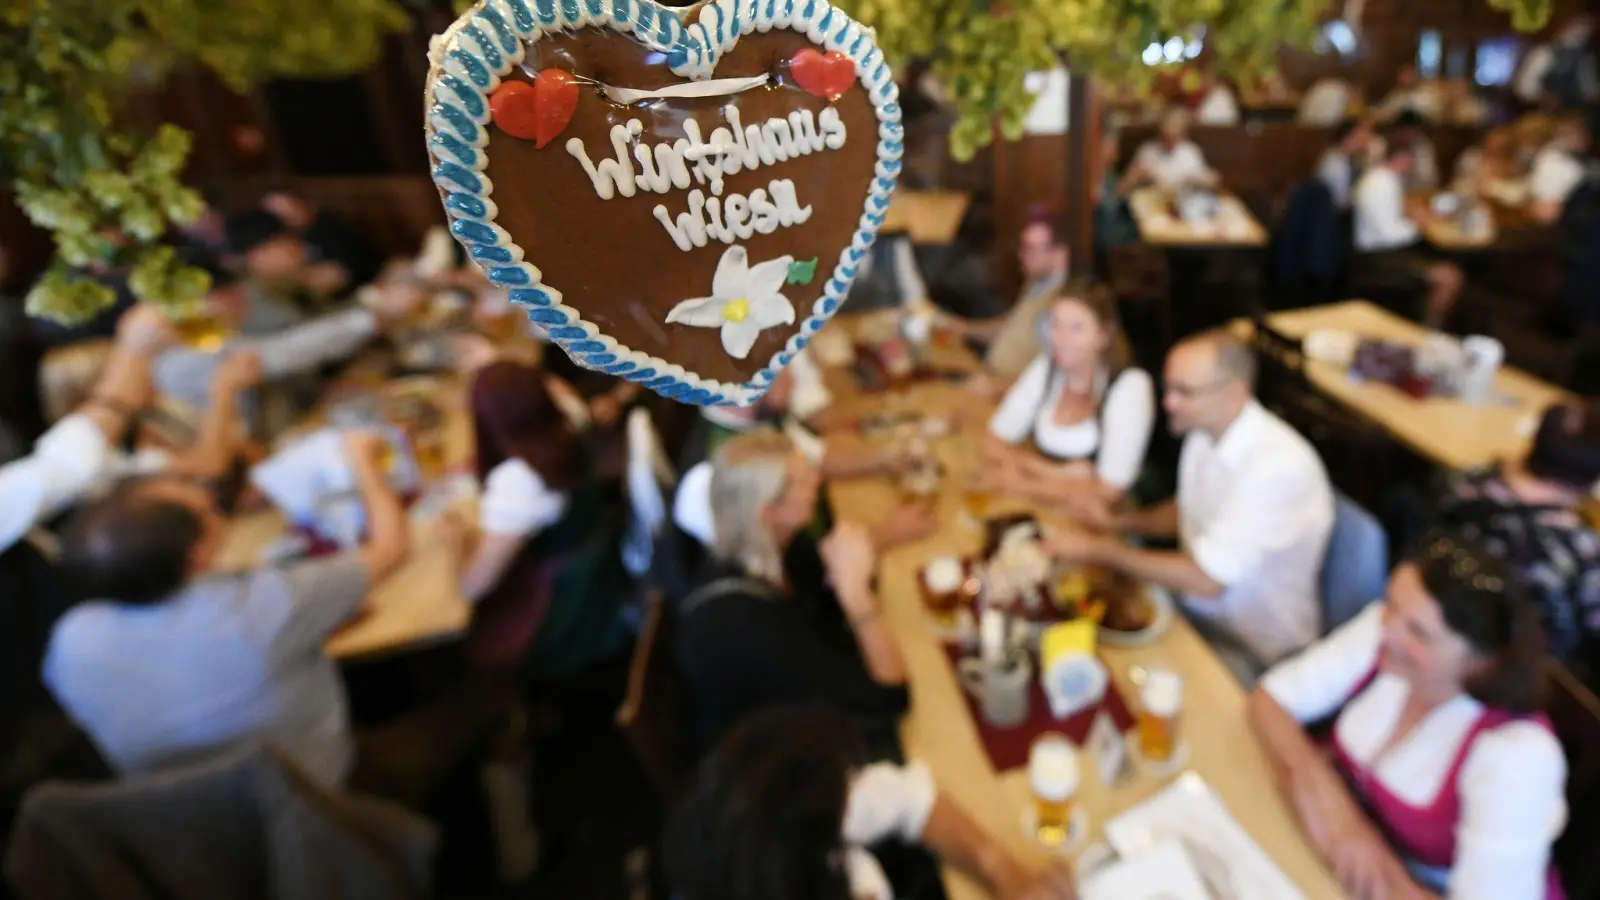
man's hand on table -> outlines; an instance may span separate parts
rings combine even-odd
[[[936,511],[932,504],[927,502],[901,504],[887,515],[871,532],[872,542],[878,552],[928,537],[935,532],[938,523]]]
[[[1047,555],[1063,562],[1075,564],[1092,564],[1102,560],[1109,538],[1077,529],[1060,529],[1049,535],[1043,540],[1043,548]]]

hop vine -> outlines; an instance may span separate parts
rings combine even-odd
[[[209,287],[205,273],[187,268],[159,241],[172,225],[192,222],[204,208],[200,196],[182,182],[192,142],[189,132],[168,123],[145,135],[128,130],[111,114],[121,96],[133,89],[157,86],[175,65],[196,64],[210,69],[237,92],[274,77],[327,77],[362,71],[376,59],[386,35],[408,25],[408,12],[394,0],[276,0],[270,4],[231,0],[126,0],[117,4],[61,2],[57,0],[0,0],[0,177],[30,220],[53,234],[56,259],[25,300],[30,313],[70,323],[92,316],[112,303],[113,292],[81,271],[98,263],[131,267],[130,287],[136,296],[175,310],[196,302]]]
[[[876,30],[877,40],[894,65],[902,66],[911,59],[927,59],[958,114],[950,136],[953,156],[965,160],[993,140],[997,130],[1008,139],[1018,137],[1034,98],[1025,86],[1028,73],[1051,69],[1065,59],[1072,70],[1091,73],[1099,82],[1146,87],[1154,72],[1140,62],[1141,51],[1152,42],[1194,37],[1202,26],[1219,71],[1238,77],[1260,76],[1271,69],[1280,46],[1310,46],[1319,25],[1333,9],[1332,0],[835,0],[843,9]],[[1550,16],[1550,0],[1486,0],[1493,7],[1510,13],[1514,27],[1528,31],[1542,27]]]

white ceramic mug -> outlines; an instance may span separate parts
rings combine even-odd
[[[1006,655],[997,663],[991,663],[979,658],[962,659],[957,668],[957,675],[964,688],[977,699],[983,719],[991,726],[1004,729],[1017,726],[1028,718],[1030,703],[1029,690],[1034,669],[1025,651],[1018,649]]]

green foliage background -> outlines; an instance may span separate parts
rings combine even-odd
[[[188,132],[168,124],[149,134],[130,133],[113,120],[119,94],[158,83],[175,64],[202,64],[240,92],[279,76],[333,76],[362,71],[375,60],[385,33],[407,27],[409,12],[395,0],[0,0],[0,176],[31,220],[55,234],[55,263],[27,299],[30,312],[66,321],[86,318],[113,302],[111,291],[75,272],[98,260],[133,265],[132,289],[139,296],[176,309],[200,300],[209,286],[206,274],[181,266],[173,252],[156,244],[170,224],[191,222],[202,208],[200,197],[180,182],[191,144]],[[1331,0],[837,0],[840,6],[876,30],[879,42],[895,64],[927,57],[960,113],[951,135],[953,152],[963,159],[993,139],[996,125],[1007,138],[1019,136],[1031,99],[1023,84],[1027,73],[1053,67],[1064,54],[1074,69],[1114,81],[1139,81],[1150,76],[1137,55],[1152,40],[1187,34],[1201,24],[1222,68],[1237,73],[1268,68],[1280,44],[1305,44]],[[1485,0],[1510,12],[1517,28],[1537,28],[1548,18],[1550,0]]]

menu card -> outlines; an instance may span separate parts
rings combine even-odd
[[[1212,900],[1213,894],[1209,893],[1196,867],[1180,841],[1170,838],[1155,845],[1149,849],[1103,868],[1086,878],[1080,885],[1080,900]]]
[[[1205,781],[1189,771],[1150,799],[1105,824],[1105,837],[1120,856],[1130,859],[1162,843],[1175,840],[1181,843],[1211,892],[1217,896],[1245,900],[1303,900],[1304,895],[1241,826]]]

